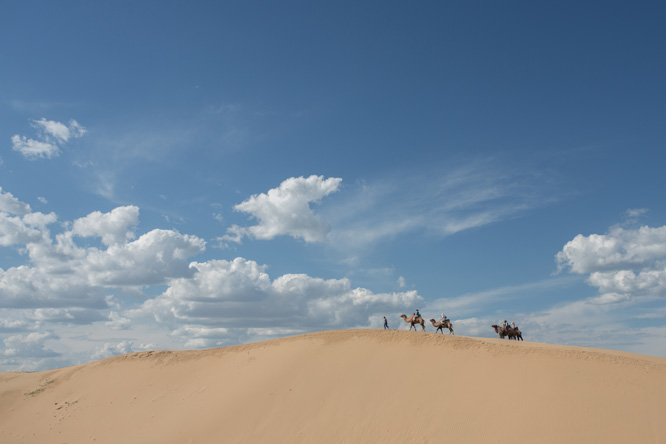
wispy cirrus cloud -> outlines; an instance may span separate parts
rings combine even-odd
[[[438,237],[444,237],[466,230],[521,216],[534,209],[544,205],[553,199],[542,177],[538,177],[536,172],[506,167],[489,161],[471,163],[450,168],[432,168],[421,171],[398,171],[391,177],[358,183],[355,188],[347,186],[346,194],[322,210],[322,215],[330,222],[332,229],[328,237],[332,245],[348,247],[361,247],[401,235],[417,232]]]
[[[436,312],[446,311],[444,312],[454,313],[458,316],[465,316],[473,313],[477,313],[480,307],[485,307],[487,308],[504,304],[509,300],[523,298],[526,293],[539,293],[560,288],[564,288],[580,281],[582,279],[574,275],[573,276],[561,277],[551,278],[539,281],[491,289],[479,292],[465,294],[449,298],[439,298],[428,303],[426,308]]]

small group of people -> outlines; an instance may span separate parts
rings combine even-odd
[[[504,320],[503,324],[502,325],[502,331],[507,331],[509,325],[507,321],[508,320]],[[515,330],[517,328],[515,322],[512,322],[511,324],[511,328]]]
[[[415,312],[412,316],[412,319],[416,320],[417,318],[422,316],[421,315],[419,309],[417,308]],[[443,313],[442,314],[439,322],[443,324],[444,322],[448,320],[447,316]],[[389,329],[387,318],[384,315],[384,329]]]
[[[422,316],[421,315],[418,308],[414,314],[413,312],[413,318],[415,321],[418,317]],[[443,323],[447,320],[449,319],[447,317],[443,312],[439,321],[439,322]]]

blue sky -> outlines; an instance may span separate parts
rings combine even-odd
[[[3,4],[0,16],[0,232],[0,370],[37,370],[80,363],[130,351],[223,346],[326,329],[380,327],[384,315],[393,328],[407,328],[398,315],[420,309],[429,319],[447,313],[460,335],[492,337],[491,323],[517,321],[527,340],[613,349],[666,357],[666,211],[664,205],[666,78],[664,7],[662,2],[318,2],[11,2]]]

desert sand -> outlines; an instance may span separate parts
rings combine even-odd
[[[239,346],[195,351],[161,351],[133,353],[73,367],[34,373],[0,372],[0,443],[161,443],[435,443],[666,443],[666,359],[608,350],[392,330],[345,330],[322,332]]]

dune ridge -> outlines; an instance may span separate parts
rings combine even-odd
[[[601,349],[403,331],[363,329],[320,332],[250,344],[197,351],[157,351],[133,353],[77,366],[35,373],[0,372],[0,443],[239,443],[265,441],[288,443],[448,442],[613,443],[666,443],[666,359]]]

